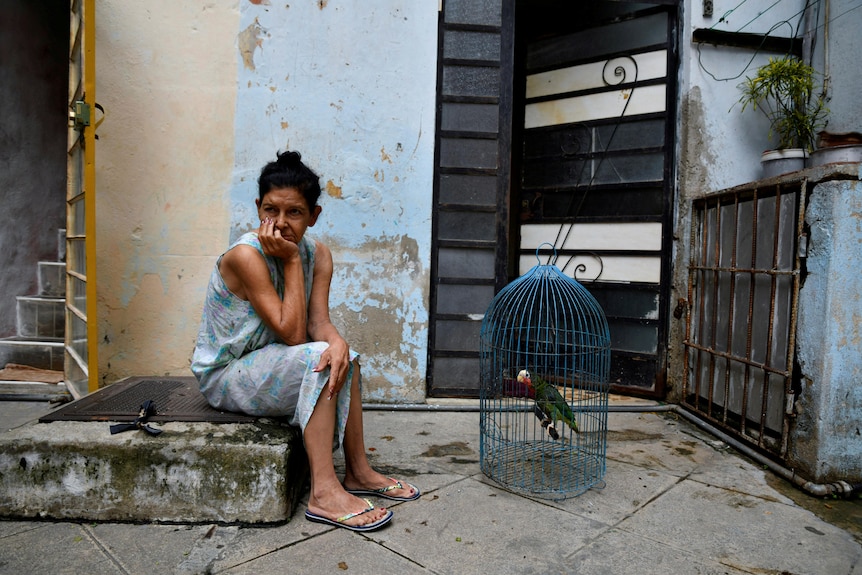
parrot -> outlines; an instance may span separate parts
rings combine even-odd
[[[550,436],[554,439],[559,439],[559,433],[553,424],[557,421],[564,421],[575,433],[579,433],[579,429],[571,408],[559,392],[556,387],[545,381],[539,376],[532,377],[528,371],[525,369],[520,371],[517,377],[517,381],[527,386],[535,395],[535,405],[534,412]]]

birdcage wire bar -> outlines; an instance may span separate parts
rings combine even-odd
[[[604,485],[607,435],[608,389],[610,358],[610,335],[605,315],[595,299],[580,283],[562,273],[556,266],[539,264],[504,288],[493,300],[484,317],[480,334],[481,377],[480,394],[480,455],[482,471],[490,478],[512,490],[555,499],[564,499]],[[579,433],[560,422],[555,425],[559,438],[553,439],[536,413],[536,403],[531,391],[518,381],[518,372],[525,370],[555,386],[574,413]]]

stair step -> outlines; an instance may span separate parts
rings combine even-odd
[[[20,336],[0,339],[0,368],[4,367],[9,363],[13,363],[31,366],[36,368],[63,371],[64,367],[64,343],[62,339],[56,338],[32,338]]]
[[[65,298],[65,284],[66,264],[62,262],[54,262],[40,261],[38,264],[38,276],[39,294],[44,296]]]
[[[67,389],[65,383],[52,384],[36,381],[0,380],[0,401],[48,401],[56,403],[64,403],[73,400],[72,396]]]
[[[65,300],[61,298],[42,296],[17,296],[17,323],[19,336],[39,338],[63,338],[65,329]]]
[[[66,229],[62,228],[58,230],[58,261],[65,262],[66,256]]]
[[[290,519],[307,486],[308,466],[300,429],[282,421],[224,413],[209,407],[192,377],[163,380],[136,378],[104,387],[39,419],[0,435],[0,517],[30,517],[102,521],[268,523],[281,523]],[[147,421],[149,428],[164,432],[155,436],[133,426],[121,433],[111,433],[111,425],[119,422],[134,423],[143,398],[157,400],[156,414]]]

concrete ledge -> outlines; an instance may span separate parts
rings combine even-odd
[[[130,521],[255,523],[283,522],[290,518],[303,492],[308,474],[307,460],[299,429],[261,418],[254,423],[226,424],[172,422],[153,426],[163,430],[162,435],[152,436],[138,430],[111,435],[108,422],[82,422],[76,421],[28,424],[0,435],[0,516],[12,517]]]

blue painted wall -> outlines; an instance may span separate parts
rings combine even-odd
[[[300,150],[305,161],[321,175],[323,213],[309,235],[329,244],[336,262],[331,301],[333,318],[350,343],[364,355],[365,398],[376,401],[423,401],[426,369],[436,79],[437,1],[399,1],[356,2],[332,1],[280,3],[242,2],[238,38],[239,52],[235,124],[235,162],[230,193],[231,239],[258,225],[254,201],[257,196],[256,181],[260,168],[281,150]]]
[[[834,180],[815,185],[806,210],[806,222],[810,229],[807,269],[799,300],[798,357],[802,373],[802,388],[797,401],[791,446],[791,462],[818,482],[862,477],[862,348],[862,294],[858,274],[862,266],[862,181],[862,169],[856,164],[851,167],[860,171],[855,180]]]

